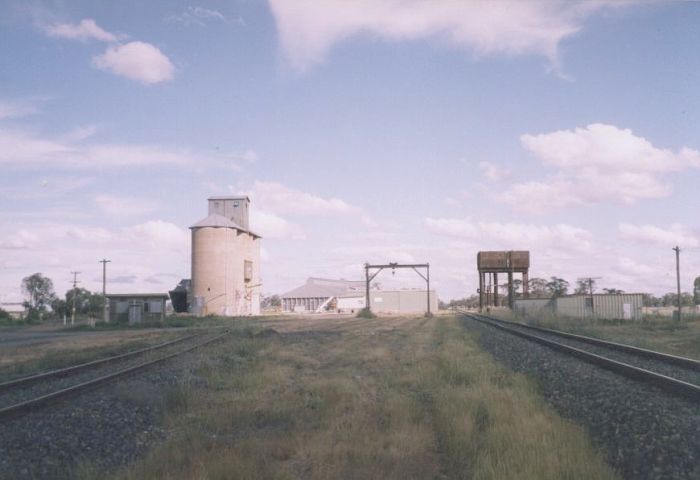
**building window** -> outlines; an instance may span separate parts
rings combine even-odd
[[[149,308],[149,301],[148,303],[147,301],[143,303],[143,310],[146,314],[147,313],[150,311]]]
[[[244,260],[244,281],[246,282],[250,282],[253,278],[253,263],[252,261]]]
[[[234,201],[233,204],[234,207],[238,207],[239,206],[239,202],[238,201]]]
[[[162,313],[162,302],[157,300],[153,301],[148,302],[150,311],[152,313]]]

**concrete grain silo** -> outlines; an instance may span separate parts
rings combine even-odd
[[[192,313],[199,315],[211,314],[228,316],[247,315],[258,315],[260,311],[260,247],[261,237],[249,230],[249,198],[244,196],[209,197],[209,215],[190,227],[192,234],[192,257],[191,261],[192,297],[190,303]]]

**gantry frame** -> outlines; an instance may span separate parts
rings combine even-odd
[[[431,315],[430,304],[430,267],[429,263],[421,264],[401,264],[394,262],[395,263],[381,264],[373,264],[365,263],[366,291],[366,307],[368,311],[371,311],[370,295],[370,283],[383,269],[392,269],[392,271],[398,268],[408,268],[412,269],[422,278],[426,281],[427,287],[427,316]],[[421,268],[425,268],[427,274],[423,275],[418,269]],[[376,269],[376,272],[370,275],[370,269]]]

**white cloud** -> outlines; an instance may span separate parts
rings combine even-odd
[[[619,228],[622,239],[670,248],[677,245],[692,248],[700,246],[700,236],[689,227],[681,224],[673,224],[666,228],[662,228],[652,225],[636,225],[625,223],[620,223]]]
[[[99,194],[94,199],[95,203],[100,210],[105,213],[112,216],[126,216],[143,215],[155,211],[156,207],[155,202],[141,198],[122,196],[116,196],[104,194]]]
[[[62,295],[69,286],[69,271],[81,271],[81,286],[93,290],[101,289],[101,267],[97,260],[108,257],[113,262],[108,265],[108,289],[113,292],[144,292],[154,290],[149,278],[171,276],[172,282],[166,282],[158,289],[163,291],[176,283],[175,277],[184,278],[189,276],[190,232],[172,223],[161,220],[154,220],[122,228],[106,228],[96,225],[50,222],[52,221],[25,219],[17,222],[0,221],[0,247],[12,249],[13,266],[0,261],[2,268],[10,269],[0,276],[0,291],[19,293],[21,278],[33,272],[41,272],[53,279],[57,292]],[[117,284],[118,280],[130,283]]]
[[[30,131],[2,129],[0,133],[0,164],[13,165],[25,168],[32,166],[80,168],[94,168],[136,166],[158,164],[180,165],[189,164],[212,159],[199,157],[186,150],[176,150],[154,145],[112,144],[89,144],[73,141],[68,138],[43,138]]]
[[[553,174],[545,179],[516,184],[498,197],[520,210],[536,213],[578,205],[590,205],[609,201],[626,204],[634,204],[639,200],[665,197],[671,194],[673,188],[664,178],[665,174],[692,168],[700,168],[700,152],[685,147],[676,152],[655,147],[646,139],[636,135],[630,130],[604,124],[592,124],[587,127],[536,135],[525,134],[521,138],[522,145],[538,159],[542,165],[554,170]]]
[[[293,189],[276,182],[255,181],[251,195],[256,199],[256,203],[264,210],[278,214],[292,214],[305,216],[326,215],[347,215],[364,217],[362,210],[338,198],[324,198],[304,191]]]
[[[507,168],[497,165],[491,162],[481,161],[478,165],[479,169],[483,172],[483,174],[488,180],[493,181],[501,181],[507,179],[511,176],[511,170]]]
[[[198,6],[188,6],[184,12],[167,16],[164,20],[169,23],[178,23],[187,26],[196,25],[202,27],[206,25],[210,21],[217,21],[225,23],[230,23],[230,19],[218,10],[205,8]],[[241,17],[238,17],[232,21],[243,26],[245,23]]]
[[[151,44],[139,41],[133,41],[125,44],[110,46],[103,54],[93,57],[93,64],[98,68],[148,85],[168,81],[174,79],[175,68],[167,56],[162,53],[158,48]]]
[[[566,224],[546,225],[540,225],[519,223],[477,222],[467,218],[426,218],[425,223],[429,230],[435,233],[478,242],[483,245],[482,249],[492,249],[496,248],[509,249],[540,249],[549,248],[564,251],[588,251],[591,246],[592,234],[586,230]]]
[[[267,0],[276,22],[283,50],[291,65],[300,71],[322,61],[335,44],[355,35],[364,34],[392,41],[402,41],[422,39],[433,39],[471,51],[480,56],[497,54],[516,55],[541,55],[556,63],[559,43],[564,39],[580,31],[586,18],[605,8],[622,6],[629,2],[602,1],[577,3],[559,0],[527,1],[479,1],[385,0],[363,0],[351,2],[340,0]]]
[[[87,18],[82,20],[79,24],[61,23],[57,23],[43,26],[42,28],[49,36],[84,41],[89,39],[93,39],[106,42],[114,42],[118,40],[117,36],[99,27],[96,22],[92,19]]]
[[[254,208],[251,213],[251,229],[256,233],[261,235],[266,239],[281,239],[302,240],[306,238],[304,231],[300,226],[272,213],[263,211]]]
[[[23,117],[35,114],[39,112],[39,108],[37,106],[36,101],[24,100],[14,100],[10,101],[4,100],[0,100],[0,120]]]

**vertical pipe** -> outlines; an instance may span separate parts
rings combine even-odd
[[[366,308],[369,313],[371,311],[370,298],[369,277],[369,265],[367,262],[365,265],[366,287]]]
[[[484,291],[484,274],[480,269],[479,272],[479,312],[481,313],[483,309]]]
[[[429,264],[425,264],[427,265],[427,315],[429,316],[431,315],[430,302],[430,273]]]
[[[524,298],[528,298],[529,296],[529,279],[528,272],[524,271],[522,274],[523,290],[523,294]]]
[[[493,275],[494,279],[493,298],[493,303],[494,307],[498,307],[498,274],[494,272]]]

